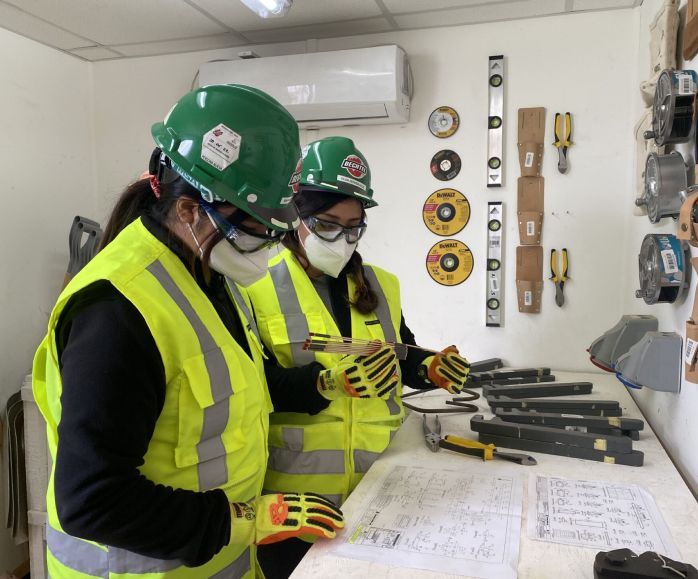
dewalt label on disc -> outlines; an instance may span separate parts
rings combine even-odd
[[[423,207],[423,220],[428,229],[437,235],[450,236],[459,233],[468,223],[470,216],[470,205],[466,197],[455,189],[444,188],[432,193],[427,199]]]
[[[474,263],[473,256],[469,248],[463,243],[454,239],[449,239],[438,242],[430,249],[426,259],[426,268],[431,278],[441,285],[450,286],[458,285],[468,279],[472,272]]]
[[[446,138],[451,136],[458,130],[459,124],[459,114],[451,107],[445,105],[434,110],[429,117],[428,126],[431,134],[439,138]]]
[[[433,157],[430,164],[430,168],[433,176],[442,181],[448,181],[456,177],[460,171],[461,167],[461,160],[458,154],[451,150],[444,149],[437,152]]]

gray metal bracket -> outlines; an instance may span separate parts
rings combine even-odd
[[[618,359],[616,366],[619,380],[629,386],[637,388],[646,387],[653,390],[665,392],[679,393],[681,385],[682,355],[682,338],[677,333],[661,332],[648,332],[641,340],[631,347],[629,351]]]
[[[612,371],[617,359],[624,354],[649,331],[656,331],[658,327],[658,321],[656,317],[649,315],[623,315],[617,323],[598,338],[592,342],[588,350],[592,362],[606,371]]]

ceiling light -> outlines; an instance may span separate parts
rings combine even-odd
[[[262,18],[266,18],[281,17],[285,16],[290,9],[293,3],[293,0],[240,0],[243,4]]]

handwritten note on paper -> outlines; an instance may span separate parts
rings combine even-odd
[[[376,482],[357,510],[358,516],[349,523],[342,542],[333,550],[337,556],[372,560],[395,566],[427,569],[431,571],[487,578],[516,578],[522,506],[522,481],[517,477],[499,476],[468,471],[435,470],[412,466],[395,466]]]
[[[638,485],[576,480],[554,477],[539,476],[530,478],[529,494],[528,535],[534,539],[601,550],[628,548],[639,554],[646,551],[654,551],[678,560],[681,556],[652,496],[644,489]]]

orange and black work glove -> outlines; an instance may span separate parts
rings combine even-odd
[[[426,373],[428,380],[438,387],[446,390],[452,394],[459,394],[465,387],[470,369],[470,365],[466,359],[459,355],[458,349],[454,346],[449,346],[441,352],[427,358],[422,362],[422,366],[426,368]]]
[[[292,538],[306,538],[317,537],[331,539],[336,536],[336,530],[344,527],[343,513],[329,501],[318,495],[311,493],[302,494],[290,493],[277,493],[261,496],[253,503],[231,503],[231,533],[235,532],[237,528],[253,521],[255,526],[254,543],[260,545],[273,543]]]
[[[386,398],[399,383],[399,362],[393,348],[389,346],[384,346],[372,354],[359,356],[346,356],[341,359],[337,366],[320,372],[317,385],[320,395],[329,400],[335,400],[342,397],[375,398]]]

